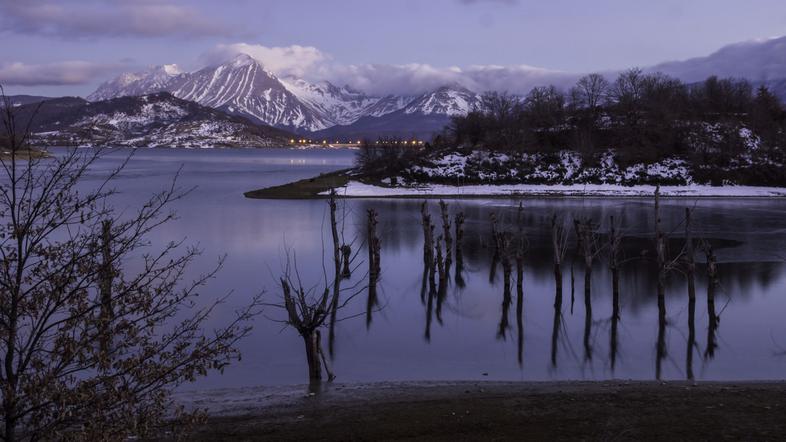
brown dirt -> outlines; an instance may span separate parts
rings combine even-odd
[[[304,199],[325,198],[325,196],[320,196],[319,193],[323,192],[346,185],[349,179],[348,175],[349,169],[319,175],[319,176],[306,179],[295,182],[273,187],[249,191],[244,193],[247,198],[262,199]]]
[[[668,383],[611,381],[607,382],[510,383],[458,383],[438,385],[421,384],[387,385],[358,392],[334,387],[330,392],[304,397],[284,406],[279,405],[248,412],[242,416],[214,417],[195,434],[196,440],[275,440],[280,441],[341,440],[620,440],[782,440],[786,435],[786,383]]]

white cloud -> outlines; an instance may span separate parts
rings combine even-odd
[[[527,93],[532,87],[552,84],[562,86],[575,80],[578,76],[523,65],[515,66],[503,66],[437,67],[427,64],[416,63],[391,65],[387,64],[342,64],[337,62],[328,54],[312,46],[269,47],[256,44],[237,43],[225,45],[219,45],[202,55],[202,63],[216,64],[223,62],[240,53],[249,55],[256,59],[267,69],[281,77],[292,76],[313,81],[326,80],[338,85],[347,85],[370,94],[380,95],[391,94],[419,94],[447,84],[456,83],[478,92],[490,90],[509,91],[515,93]]]
[[[212,18],[205,17],[193,8],[179,5],[167,0],[133,1],[108,1],[104,2],[91,0],[81,2],[42,0],[0,0],[0,29],[25,34],[53,35],[68,38],[93,36],[128,37],[154,37],[173,36],[190,37],[213,36],[226,36],[235,34],[224,25]]]
[[[64,61],[44,64],[27,64],[20,62],[13,62],[0,64],[0,84],[20,86],[38,86],[79,85],[88,83],[117,69],[117,66],[81,61]]]
[[[331,57],[314,47],[294,45],[285,47],[268,47],[256,44],[240,43],[218,45],[202,56],[202,61],[208,64],[215,64],[223,62],[232,57],[241,53],[249,55],[257,60],[270,71],[280,76],[287,76],[304,77],[328,63]]]

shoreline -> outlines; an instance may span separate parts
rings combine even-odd
[[[335,190],[339,198],[368,199],[470,199],[581,198],[648,198],[653,196],[656,188],[654,185],[642,185],[630,186],[599,184],[542,185],[528,184],[514,184],[453,186],[440,184],[426,184],[408,187],[395,187],[364,183],[352,178],[352,169],[344,169],[311,178],[272,187],[244,192],[245,197],[255,199],[318,199],[327,198],[331,190]],[[661,186],[661,198],[723,199],[786,198],[786,187],[728,186],[689,185],[685,186]]]
[[[207,423],[197,428],[194,440],[380,440],[424,439],[433,440],[522,439],[553,440],[596,439],[652,440],[699,439],[773,439],[786,432],[786,381],[699,382],[610,380],[595,381],[497,382],[493,381],[439,382],[398,382],[367,384],[324,384],[319,393],[307,394],[306,386],[265,388],[261,387],[177,393],[176,398],[186,405],[211,408]]]

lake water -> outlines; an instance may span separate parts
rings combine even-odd
[[[709,325],[704,261],[697,252],[698,265],[694,344],[689,346],[689,311],[685,276],[671,272],[666,291],[666,325],[659,327],[655,267],[650,258],[653,226],[653,201],[644,199],[525,199],[522,225],[529,245],[524,266],[522,315],[518,321],[515,282],[511,306],[503,308],[503,273],[500,267],[491,283],[490,213],[496,212],[502,229],[515,219],[517,202],[499,199],[449,200],[451,214],[463,211],[467,220],[465,226],[463,288],[456,283],[453,270],[438,321],[432,304],[430,327],[427,296],[422,297],[423,237],[420,222],[420,200],[352,200],[340,202],[339,212],[345,213],[345,236],[364,240],[367,208],[379,211],[382,273],[379,285],[380,307],[366,327],[366,292],[355,298],[339,317],[361,316],[337,323],[334,368],[340,382],[415,380],[568,380],[621,378],[644,379],[686,379],[690,362],[696,380],[786,379],[786,292],[786,268],[782,262],[786,243],[786,200],[663,200],[664,228],[671,233],[670,250],[680,249],[685,207],[695,207],[695,237],[708,239],[715,247],[719,265],[719,285],[715,308],[720,318],[717,328]],[[194,274],[213,266],[220,255],[227,254],[224,270],[201,292],[206,299],[233,293],[211,322],[217,326],[254,294],[264,291],[267,302],[280,301],[278,282],[286,250],[294,250],[305,286],[323,286],[323,245],[330,247],[325,200],[253,200],[242,197],[245,191],[289,182],[352,165],[354,152],[346,150],[259,149],[253,150],[138,150],[116,183],[115,207],[131,208],[168,184],[181,166],[180,185],[198,188],[175,206],[180,218],[158,230],[150,238],[153,244],[185,238],[188,244],[198,244],[204,252],[193,269]],[[282,312],[270,307],[255,322],[254,333],[240,344],[244,358],[224,372],[198,381],[196,388],[299,384],[308,381],[303,344],[296,332],[274,321],[283,318]],[[556,305],[550,234],[551,217],[555,214],[563,220],[591,216],[606,232],[610,215],[621,221],[625,237],[620,282],[620,317],[614,328],[610,270],[604,253],[594,263],[591,285],[591,317],[585,307],[583,261],[573,262],[573,287],[570,279],[574,248],[570,243],[563,268],[563,297]],[[112,150],[95,165],[89,176],[97,181],[129,154],[128,150]],[[438,224],[437,202],[431,202],[432,216]],[[366,274],[361,267],[347,285]],[[616,329],[616,352],[612,352],[612,328]],[[509,326],[500,331],[506,309]],[[707,351],[708,341],[718,344],[713,353]],[[324,253],[326,267],[331,267],[329,252]]]

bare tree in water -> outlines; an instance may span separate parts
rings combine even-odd
[[[182,240],[151,248],[147,234],[175,217],[168,206],[186,194],[174,185],[154,195],[135,211],[117,212],[111,206],[112,184],[122,165],[99,182],[84,183],[85,176],[101,154],[101,150],[68,150],[48,159],[29,154],[29,122],[20,122],[9,100],[3,94],[0,170],[0,315],[0,438],[6,441],[46,439],[69,440],[115,440],[149,436],[174,419],[188,421],[197,414],[174,410],[171,390],[212,370],[220,370],[240,355],[233,345],[249,331],[248,323],[259,305],[255,300],[226,325],[208,332],[205,324],[220,299],[198,308],[195,301],[199,289],[220,267],[186,282],[186,270],[200,252],[195,248],[182,249]]]
[[[339,321],[362,315],[358,314],[345,317],[338,317],[339,311],[345,309],[355,297],[365,290],[365,276],[351,281],[361,263],[355,264],[358,256],[358,250],[353,251],[354,239],[348,242],[344,238],[343,220],[339,221],[337,214],[337,201],[335,191],[328,198],[328,206],[330,214],[330,230],[332,242],[333,272],[329,277],[323,265],[324,277],[324,288],[320,290],[315,285],[305,289],[298,267],[296,255],[287,250],[283,274],[280,278],[281,302],[265,304],[285,310],[286,319],[275,320],[295,329],[304,341],[309,380],[313,384],[323,381],[323,372],[330,381],[336,377],[331,368],[330,361],[323,351],[322,338],[322,329],[327,327],[329,332],[329,355],[334,356],[335,327]],[[379,273],[379,269],[371,262],[369,272]],[[344,280],[349,280],[348,284],[342,287]]]

